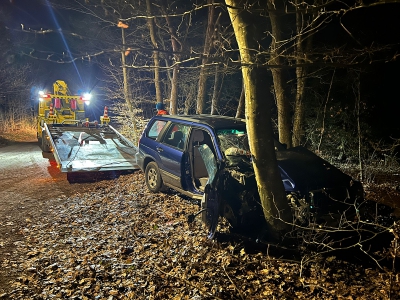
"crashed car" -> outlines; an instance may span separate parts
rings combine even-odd
[[[248,144],[245,120],[236,118],[212,115],[164,115],[153,117],[148,123],[139,141],[139,150],[136,155],[138,165],[144,173],[146,185],[151,192],[159,192],[168,187],[192,198],[201,200],[201,215],[208,228],[210,238],[215,234],[219,216],[225,217],[233,228],[260,227],[260,222],[265,222],[260,202]],[[350,211],[356,214],[358,203],[363,197],[363,189],[361,183],[355,180],[302,146],[289,149],[275,140],[276,156],[288,202],[293,212],[293,222],[298,223],[308,222],[311,217],[322,222],[333,220],[339,222],[343,221],[343,212]]]

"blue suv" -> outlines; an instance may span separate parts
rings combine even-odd
[[[144,173],[146,185],[151,192],[159,192],[168,187],[192,198],[201,200],[203,221],[207,224],[211,236],[214,234],[219,216],[225,217],[233,227],[247,226],[264,219],[260,203],[248,144],[245,120],[236,118],[212,115],[163,115],[153,117],[146,126],[139,141],[139,150],[136,156],[138,165]],[[337,214],[338,220],[343,212],[355,207],[354,202],[363,198],[363,189],[361,184],[310,151],[302,147],[287,148],[275,140],[276,155],[288,201],[292,209],[295,222],[307,222],[311,215],[320,217]]]

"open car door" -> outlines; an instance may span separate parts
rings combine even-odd
[[[214,154],[208,145],[205,144],[198,147],[198,149],[206,167],[208,174],[209,178],[205,187],[204,194],[201,202],[202,216],[202,220],[205,224],[208,231],[208,238],[212,239],[214,236],[218,222],[219,217],[220,197],[217,187],[218,187],[220,178],[221,170],[223,169],[221,164],[218,165],[216,158]]]

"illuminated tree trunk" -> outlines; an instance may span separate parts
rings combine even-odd
[[[296,99],[294,104],[293,123],[293,146],[298,146],[302,145],[304,138],[304,111],[305,107],[304,98],[306,79],[305,81],[306,75],[305,67],[296,67]],[[296,28],[297,34],[296,45],[296,64],[301,64],[303,61],[301,55],[304,53],[303,48],[303,36],[300,34],[302,25],[301,18],[301,13],[297,12],[296,15]],[[299,7],[296,5],[296,10]],[[297,5],[298,1],[296,0]]]
[[[308,69],[304,66],[307,61],[307,54],[312,47],[312,36],[306,36],[303,32],[306,27],[310,30],[314,25],[305,23],[305,18],[300,6],[303,4],[300,0],[295,0],[296,8],[296,28],[297,34],[295,46],[296,60],[297,67],[296,68],[296,81],[297,85],[296,90],[296,95],[294,107],[293,126],[292,146],[301,146],[304,142],[304,128],[305,108],[306,104],[305,102],[306,82],[308,74]],[[320,1],[316,0],[313,4],[318,5]],[[315,19],[316,13],[311,19]]]
[[[291,129],[291,108],[288,94],[287,79],[285,75],[285,71],[283,68],[273,67],[271,69],[274,85],[278,116],[278,125],[279,141],[282,143],[287,145],[287,147],[291,147],[292,142]],[[272,33],[271,52],[271,58],[270,63],[271,65],[280,66],[284,65],[284,57],[280,56],[283,51],[284,50],[279,47],[282,40],[282,24],[277,9],[276,4],[273,0],[268,0],[268,6]]]
[[[123,87],[125,100],[127,104],[129,112],[133,112],[133,108],[132,104],[130,91],[129,86],[129,77],[126,66],[126,59],[125,54],[126,48],[125,33],[124,28],[121,28],[122,34],[122,47],[121,58],[123,74]]]
[[[291,215],[276,158],[274,147],[274,141],[271,118],[271,107],[273,104],[273,98],[268,88],[267,79],[267,69],[256,66],[255,51],[251,51],[258,48],[258,42],[254,37],[259,35],[257,25],[251,15],[247,13],[240,0],[225,0],[240,51],[243,81],[245,88],[245,115],[250,147],[258,189],[265,218],[269,227],[270,232],[276,234],[286,231],[288,227],[282,220],[291,222]]]
[[[243,118],[244,111],[245,99],[245,94],[244,85],[242,85],[242,89],[241,94],[240,96],[238,105],[235,117],[238,118]]]
[[[211,104],[211,114],[214,115],[218,114],[218,106],[220,91],[221,84],[220,83],[221,79],[221,75],[219,71],[219,67],[218,64],[215,68],[214,83],[213,94]]]
[[[294,147],[302,145],[304,138],[304,125],[305,105],[304,101],[305,81],[305,71],[303,67],[297,67],[296,70],[297,84],[296,93],[294,114],[293,121],[293,139],[292,143]]]
[[[169,114],[177,114],[177,108],[178,90],[179,68],[180,55],[177,54],[180,52],[182,47],[178,41],[178,39],[174,33],[174,30],[171,23],[168,15],[164,6],[162,6],[166,21],[168,26],[168,30],[171,37],[171,41],[172,49],[174,53],[174,61],[175,65],[173,67],[171,82],[170,101],[170,107]]]
[[[160,65],[158,46],[156,38],[155,30],[154,25],[154,21],[152,17],[151,6],[150,0],[146,0],[147,16],[148,16],[147,23],[149,28],[151,41],[154,49],[153,53],[154,69],[154,80],[156,95],[156,102],[158,103],[162,103],[163,101],[161,92],[160,75],[159,69]]]
[[[172,114],[177,114],[177,109],[178,89],[178,84],[179,72],[179,68],[178,66],[174,66],[173,69],[173,73],[171,83],[170,103],[170,108],[169,113]]]
[[[196,111],[198,115],[204,113],[205,104],[206,98],[206,87],[208,75],[207,72],[207,67],[208,57],[210,53],[212,39],[213,31],[213,27],[214,13],[215,9],[213,5],[210,5],[208,11],[208,20],[205,38],[204,47],[202,58],[202,62],[200,70],[198,85],[197,103],[197,107]],[[207,3],[212,4],[214,0],[208,0]]]

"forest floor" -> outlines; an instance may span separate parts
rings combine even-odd
[[[139,171],[116,178],[90,182],[70,184],[65,175],[52,169],[50,161],[37,155],[40,151],[32,138],[21,133],[21,138],[16,142],[4,135],[0,155],[17,151],[24,151],[33,163],[22,168],[13,168],[10,159],[0,159],[1,177],[0,194],[0,299],[225,299],[400,299],[400,281],[399,270],[394,268],[392,263],[398,254],[388,252],[389,260],[375,261],[365,253],[373,255],[365,249],[358,254],[342,255],[338,252],[328,252],[323,255],[303,247],[301,251],[294,254],[287,249],[264,243],[254,243],[244,238],[229,234],[229,227],[221,221],[216,237],[212,240],[208,239],[199,217],[192,223],[187,223],[187,216],[199,210],[199,204],[172,192],[155,194],[149,193],[144,183],[143,174]],[[367,199],[391,204],[399,213],[400,197],[398,175],[394,174],[384,182],[369,182],[365,184]],[[398,231],[387,232],[393,240]],[[13,187],[12,179],[18,183]]]

